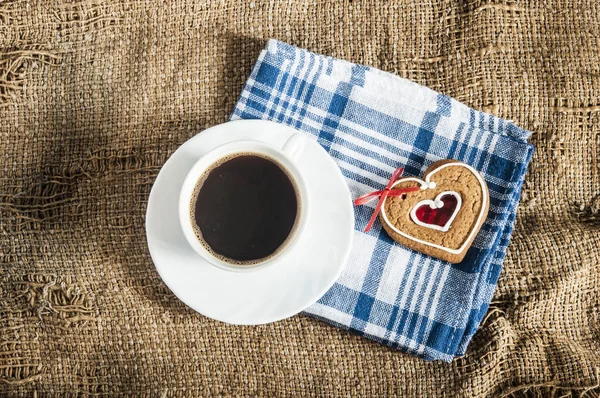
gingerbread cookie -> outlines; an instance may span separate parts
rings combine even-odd
[[[489,193],[485,181],[477,171],[467,164],[454,160],[444,160],[433,163],[426,171],[423,178],[407,177],[398,179],[393,185],[393,189],[415,187],[421,187],[418,191],[407,193],[399,197],[386,197],[381,208],[380,219],[386,232],[396,241],[405,246],[431,256],[454,263],[461,262],[486,218],[489,207]]]

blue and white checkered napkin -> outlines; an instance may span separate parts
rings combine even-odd
[[[462,264],[450,264],[405,248],[391,240],[377,221],[369,233],[362,233],[376,203],[355,208],[356,221],[354,243],[349,262],[340,278],[326,294],[305,312],[325,321],[426,359],[450,361],[456,356],[462,355],[487,310],[495,288],[512,231],[522,183],[533,149],[526,141],[530,133],[505,120],[472,109],[453,99],[420,85],[379,70],[312,53],[271,39],[262,51],[230,119],[265,119],[283,123],[314,136],[336,161],[346,179],[354,198],[369,192],[384,188],[394,170],[399,166],[405,166],[404,175],[420,176],[433,161],[449,158],[461,160],[479,170],[487,182],[491,199],[488,217]]]

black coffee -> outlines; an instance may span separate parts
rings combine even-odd
[[[295,226],[299,204],[296,189],[293,182],[286,172],[274,161],[261,155],[251,154],[237,154],[219,161],[199,180],[191,204],[191,213],[198,238],[205,247],[223,260],[234,264],[247,265],[259,262],[275,254],[288,238]]]

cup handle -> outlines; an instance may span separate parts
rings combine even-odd
[[[282,147],[282,151],[288,156],[289,156],[292,161],[296,161],[298,159],[304,148],[306,143],[306,137],[301,133],[294,133],[284,144]]]

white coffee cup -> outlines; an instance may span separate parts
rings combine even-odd
[[[186,238],[191,247],[201,256],[212,265],[228,271],[241,272],[253,271],[273,264],[292,249],[298,238],[302,233],[306,224],[307,206],[307,190],[305,182],[301,174],[295,164],[303,150],[307,139],[302,133],[294,133],[280,149],[266,142],[251,140],[241,140],[228,143],[214,149],[203,156],[192,166],[185,179],[179,196],[179,215],[181,227]],[[274,255],[261,262],[250,265],[237,265],[227,262],[216,256],[202,244],[196,234],[190,209],[196,186],[201,177],[217,163],[222,159],[229,157],[238,153],[262,155],[273,160],[284,168],[293,181],[299,198],[299,205],[296,224],[290,235]]]

